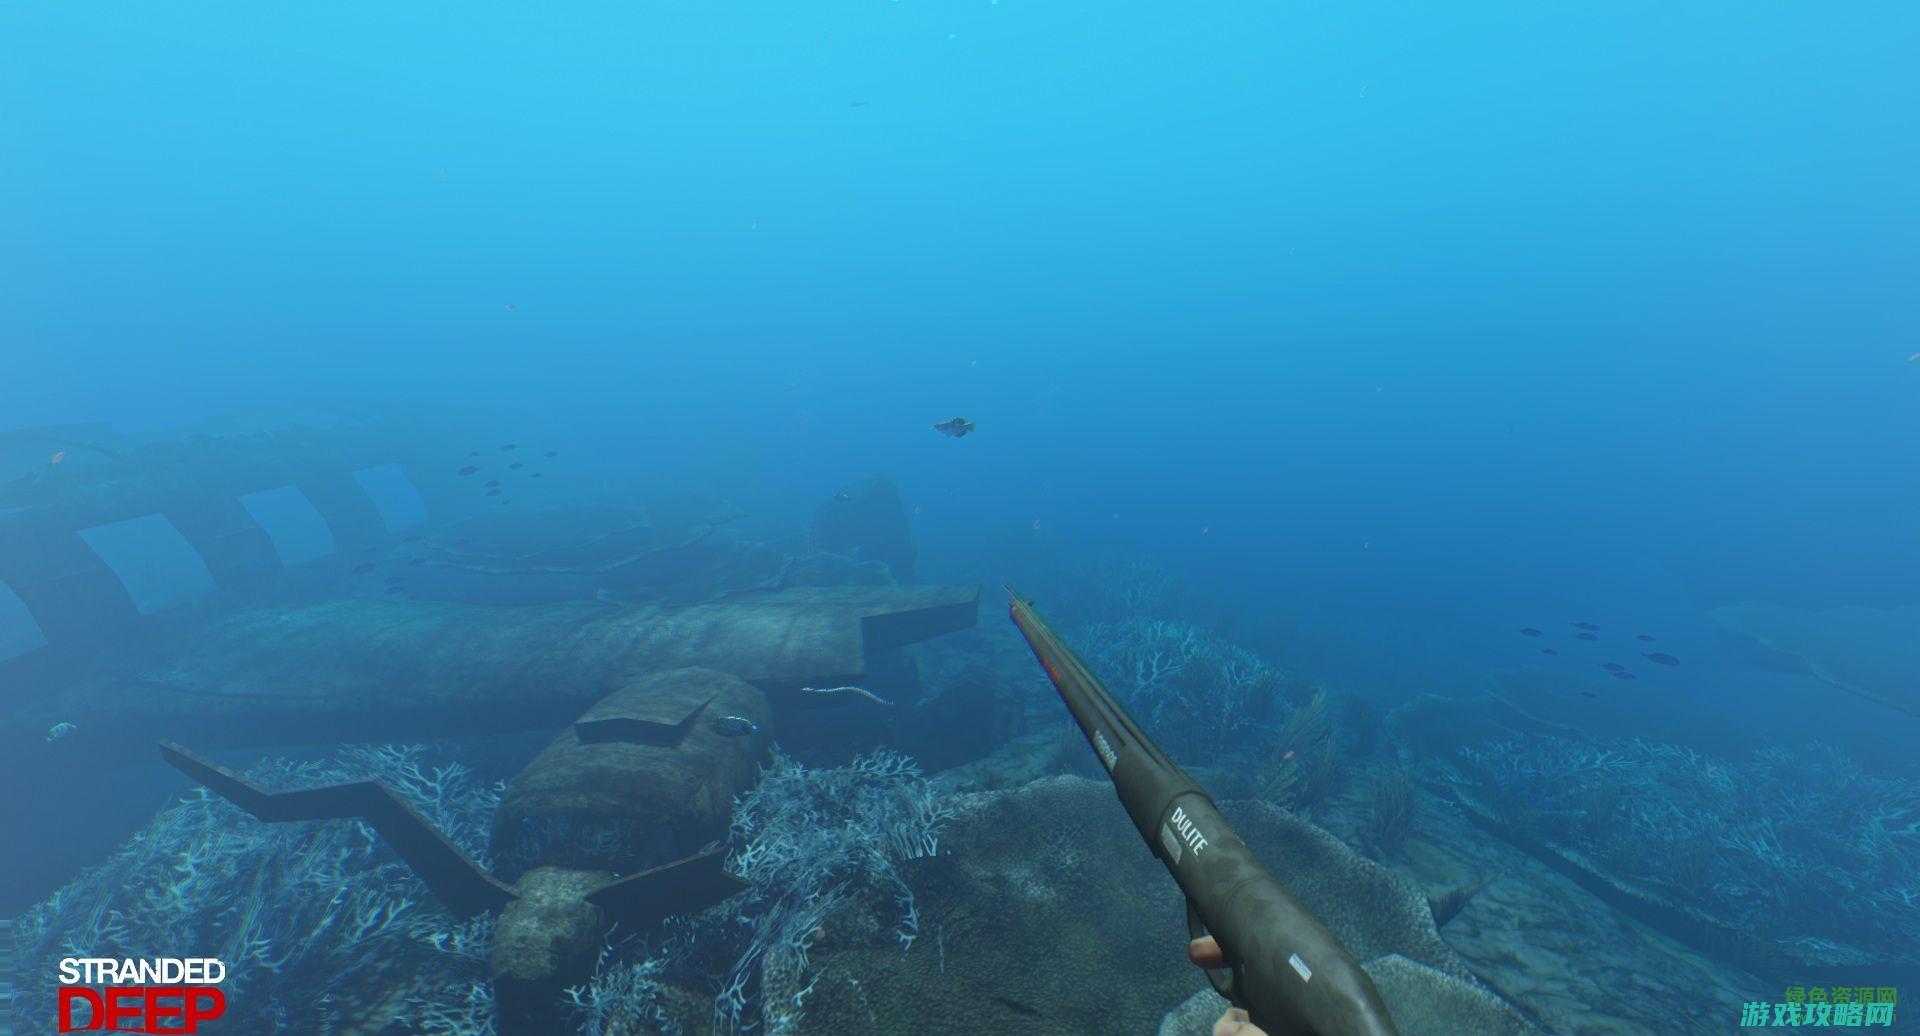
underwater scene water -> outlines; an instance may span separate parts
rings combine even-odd
[[[1920,9],[1905,3],[1082,3],[1054,0],[401,5],[8,3],[0,11],[0,588],[0,1034],[111,1031],[469,1036],[765,1034],[1696,1034],[1810,1028],[1914,1031],[1920,976],[1920,96]]]

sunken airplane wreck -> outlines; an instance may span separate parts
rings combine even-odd
[[[620,633],[588,638],[545,671],[552,678],[587,657],[604,664],[607,644],[623,643],[618,669],[631,675],[585,710],[508,784],[494,820],[492,843],[499,873],[488,873],[392,791],[374,781],[270,792],[172,740],[160,745],[165,760],[264,822],[359,817],[373,826],[451,912],[462,917],[497,913],[490,967],[503,1034],[551,1033],[562,989],[586,979],[609,932],[646,930],[668,916],[704,909],[740,889],[714,845],[727,831],[733,799],[751,788],[780,721],[821,703],[804,690],[819,682],[862,679],[875,653],[975,624],[978,587],[797,589],[683,610],[621,609]],[[341,730],[379,721],[370,701],[342,698]],[[296,725],[319,718],[310,700],[280,718]],[[505,700],[482,686],[483,707],[459,710],[483,715]],[[833,704],[872,709],[859,695],[836,695]],[[750,732],[713,722],[727,717],[747,720]],[[548,711],[578,700],[563,693],[543,705]],[[450,709],[457,704],[427,689],[428,700]],[[563,683],[535,678],[522,686]]]

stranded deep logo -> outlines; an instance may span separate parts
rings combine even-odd
[[[227,972],[222,962],[212,958],[158,958],[154,959],[66,958],[59,963],[58,1032],[136,1033],[157,1036],[198,1033],[201,1023],[222,1017],[226,1007],[225,994],[218,987]]]

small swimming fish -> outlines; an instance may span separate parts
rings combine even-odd
[[[535,478],[539,478],[543,477],[543,473],[537,471],[532,473],[530,477]]]
[[[1541,630],[1529,627],[1519,629],[1521,635],[1529,637],[1539,637],[1543,635]]]
[[[509,465],[509,470],[516,470],[521,469],[524,465],[520,462],[516,462]]]
[[[1544,655],[1557,655],[1558,653],[1557,649],[1547,648],[1543,648],[1540,652]]]
[[[77,732],[79,726],[70,722],[58,722],[48,732],[46,740],[51,743],[65,738]]]
[[[375,570],[376,565],[372,563],[362,563],[353,567],[352,574],[357,575],[369,574]]]
[[[1623,669],[1621,670],[1612,671],[1610,675],[1617,679],[1626,680],[1637,680],[1637,675]]]
[[[404,585],[396,584],[387,587],[384,591],[385,594],[393,594],[401,592],[405,590]]]
[[[975,430],[976,424],[962,417],[956,417],[931,425],[934,429],[949,437],[956,438],[963,437]]]
[[[490,480],[484,483],[489,488],[498,486],[501,484],[499,480]]]
[[[518,448],[516,443],[507,443],[502,445],[498,448],[502,451],[512,451]]]
[[[469,465],[461,468],[456,473],[461,476],[469,476],[475,473],[480,469],[476,466]]]
[[[549,450],[544,452],[544,456],[548,458],[554,458],[560,455],[557,451]]]
[[[1661,652],[1654,652],[1652,653],[1644,653],[1642,657],[1658,664],[1673,666],[1679,665],[1680,661],[1672,655]]]
[[[403,581],[402,577],[395,575],[386,576],[384,582],[388,585],[396,585],[402,583]]]
[[[1601,663],[1601,667],[1610,671],[1620,671],[1626,669],[1623,665],[1613,662]]]
[[[493,489],[488,489],[486,495],[491,496],[497,496],[501,495],[501,490],[497,488],[491,488]]]
[[[1636,635],[1636,640],[1643,642],[1652,642],[1657,639],[1653,636],[1644,634]]]
[[[56,451],[52,456],[50,460],[50,464],[57,465],[63,462],[66,457],[65,451]]]
[[[760,727],[750,719],[736,715],[729,715],[713,719],[709,725],[714,732],[723,736],[734,737],[756,734],[760,732]]]
[[[1588,691],[1581,691],[1580,694],[1583,698],[1593,699],[1598,697],[1594,692]]]
[[[1290,761],[1296,756],[1296,750],[1291,749],[1282,755],[1281,761],[1284,762]]]
[[[470,539],[465,537],[454,540],[453,545],[457,547],[464,547],[470,544]]]
[[[1595,641],[1598,639],[1596,634],[1587,632],[1576,633],[1576,638],[1585,641]]]
[[[469,457],[477,457],[481,455],[479,451],[471,451],[466,455]]]
[[[1574,622],[1570,624],[1575,628],[1586,631],[1597,631],[1601,628],[1589,622]]]

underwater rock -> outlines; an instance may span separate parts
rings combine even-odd
[[[1023,703],[1015,691],[994,678],[987,668],[973,665],[936,695],[899,715],[893,732],[896,745],[931,771],[940,771],[984,757],[1026,731]]]
[[[512,879],[517,865],[554,865],[629,873],[691,854],[726,832],[734,797],[750,789],[772,743],[772,712],[762,692],[736,677],[710,669],[688,667],[642,677],[601,700],[509,782],[495,819],[492,843],[503,877]],[[747,718],[759,731],[732,737],[717,730],[706,720],[732,715]],[[654,737],[635,729],[650,725],[662,732]],[[612,730],[604,735],[592,733],[596,727]]]
[[[1675,693],[1670,684],[1608,677],[1603,680],[1590,675],[1540,667],[1517,667],[1488,672],[1487,693],[1510,709],[1545,724],[1595,736],[1642,736],[1659,739],[1699,741],[1703,733],[1726,741],[1741,736],[1744,728],[1738,716],[1700,697]]]
[[[1770,649],[1798,658],[1812,673],[1833,686],[1909,714],[1920,715],[1920,635],[1920,605],[1880,609],[1852,605],[1818,610],[1752,602],[1715,608],[1710,615],[1723,628],[1739,633]]]
[[[898,908],[889,900],[874,906],[871,917],[838,916],[823,923],[828,935],[809,955],[822,977],[805,1003],[804,1032],[996,1033],[1000,1036],[1149,1032],[1204,979],[1185,958],[1184,900],[1129,821],[1107,782],[1057,776],[1012,790],[964,795],[935,856],[903,869],[917,899],[919,932],[908,953],[868,925]],[[1231,802],[1223,806],[1236,831],[1363,962],[1399,955],[1445,978],[1448,988],[1478,989],[1465,965],[1437,936],[1424,895],[1407,880],[1359,856],[1325,831],[1265,803]],[[1410,1029],[1415,1032],[1525,1032],[1512,1029]],[[1405,998],[1412,1012],[1427,1010],[1416,998]]]
[[[898,488],[892,480],[883,475],[874,475],[843,489],[816,510],[812,526],[812,543],[816,549],[846,554],[859,560],[884,562],[899,582],[911,582],[917,551],[912,539],[908,513]]]

